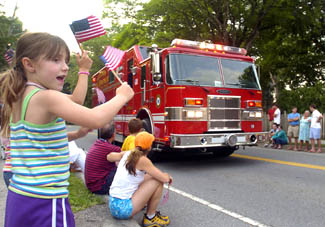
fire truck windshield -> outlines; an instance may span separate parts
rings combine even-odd
[[[223,72],[223,76],[226,88],[227,87],[236,87],[243,88],[256,89],[260,89],[259,82],[258,82],[256,70],[254,64],[247,62],[233,60],[227,59],[221,59],[221,63]]]
[[[201,86],[223,87],[242,88],[246,88],[259,89],[260,87],[257,79],[255,67],[252,63],[235,60],[221,59],[216,57],[182,54],[170,54],[166,56],[166,81],[168,84]],[[222,78],[219,61],[220,61],[223,68],[223,81]]]

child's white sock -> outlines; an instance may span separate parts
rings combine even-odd
[[[151,219],[155,217],[155,213],[153,214],[149,214],[145,215],[149,218],[148,219],[152,220]]]

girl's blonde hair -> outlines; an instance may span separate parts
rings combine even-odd
[[[22,60],[25,56],[34,61],[37,61],[41,59],[53,60],[57,57],[64,51],[66,52],[66,62],[68,63],[70,59],[70,52],[68,47],[64,41],[60,38],[47,33],[24,33],[19,39],[17,43],[15,55],[12,64],[12,68],[8,70],[0,75],[0,101],[4,104],[3,108],[1,112],[1,134],[4,136],[9,137],[9,129],[10,117],[12,113],[13,103],[17,102],[22,96],[27,80],[24,68],[22,62]]]

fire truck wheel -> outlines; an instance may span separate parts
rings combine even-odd
[[[221,158],[230,156],[233,152],[234,154],[235,149],[236,150],[238,149],[235,147],[224,147],[217,149],[213,148],[215,149],[211,149],[213,154],[215,157],[219,157]]]
[[[143,124],[143,128],[146,129],[144,130],[150,133],[152,133],[152,130],[150,120],[147,118],[146,118],[142,120]]]

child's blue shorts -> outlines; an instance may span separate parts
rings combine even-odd
[[[109,197],[109,208],[112,215],[114,217],[118,219],[128,219],[131,217],[133,208],[132,201],[131,199],[121,199],[110,196]]]

